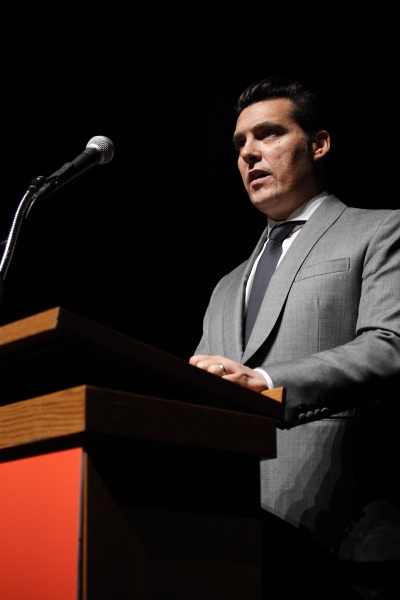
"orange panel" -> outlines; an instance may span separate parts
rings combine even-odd
[[[76,600],[78,585],[78,554],[82,449],[78,448],[0,464],[0,600]]]

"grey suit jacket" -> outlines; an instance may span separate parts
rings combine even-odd
[[[385,439],[393,422],[393,406],[397,411],[400,364],[400,211],[381,210],[375,211],[349,208],[331,195],[315,212],[294,241],[272,278],[246,349],[242,348],[242,331],[245,283],[267,235],[265,231],[249,260],[222,279],[214,290],[204,321],[204,334],[196,353],[220,354],[254,368],[260,366],[268,372],[276,386],[286,386],[287,404],[284,427],[278,434],[278,459],[261,462],[262,506],[298,527],[304,527],[322,544],[347,559],[376,560],[376,547],[383,543],[390,555],[400,559],[400,520],[399,505],[386,480],[373,494],[365,479],[370,475],[384,472],[386,457],[370,451],[372,424]],[[353,517],[359,522],[350,535],[347,530]],[[373,528],[379,513],[380,523],[388,522],[388,527]],[[322,412],[330,417],[314,420]],[[355,543],[363,535],[366,543]],[[312,417],[312,422],[295,426]]]

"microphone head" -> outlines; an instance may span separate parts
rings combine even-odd
[[[101,153],[101,157],[99,165],[107,163],[111,161],[114,155],[115,151],[113,142],[108,138],[104,136],[96,136],[91,138],[87,144],[86,148],[94,148]]]

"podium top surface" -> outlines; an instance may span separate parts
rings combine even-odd
[[[221,408],[264,415],[281,420],[284,414],[283,389],[279,388],[267,392],[268,396],[253,392],[194,367],[185,361],[132,338],[61,308],[54,308],[0,327],[0,363],[2,367],[3,391],[2,405],[80,385],[91,385]]]

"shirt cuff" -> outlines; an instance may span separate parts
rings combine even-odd
[[[264,377],[267,383],[268,389],[273,389],[274,387],[273,381],[272,380],[268,373],[263,370],[264,369],[259,368],[255,368],[254,370],[262,374]]]

